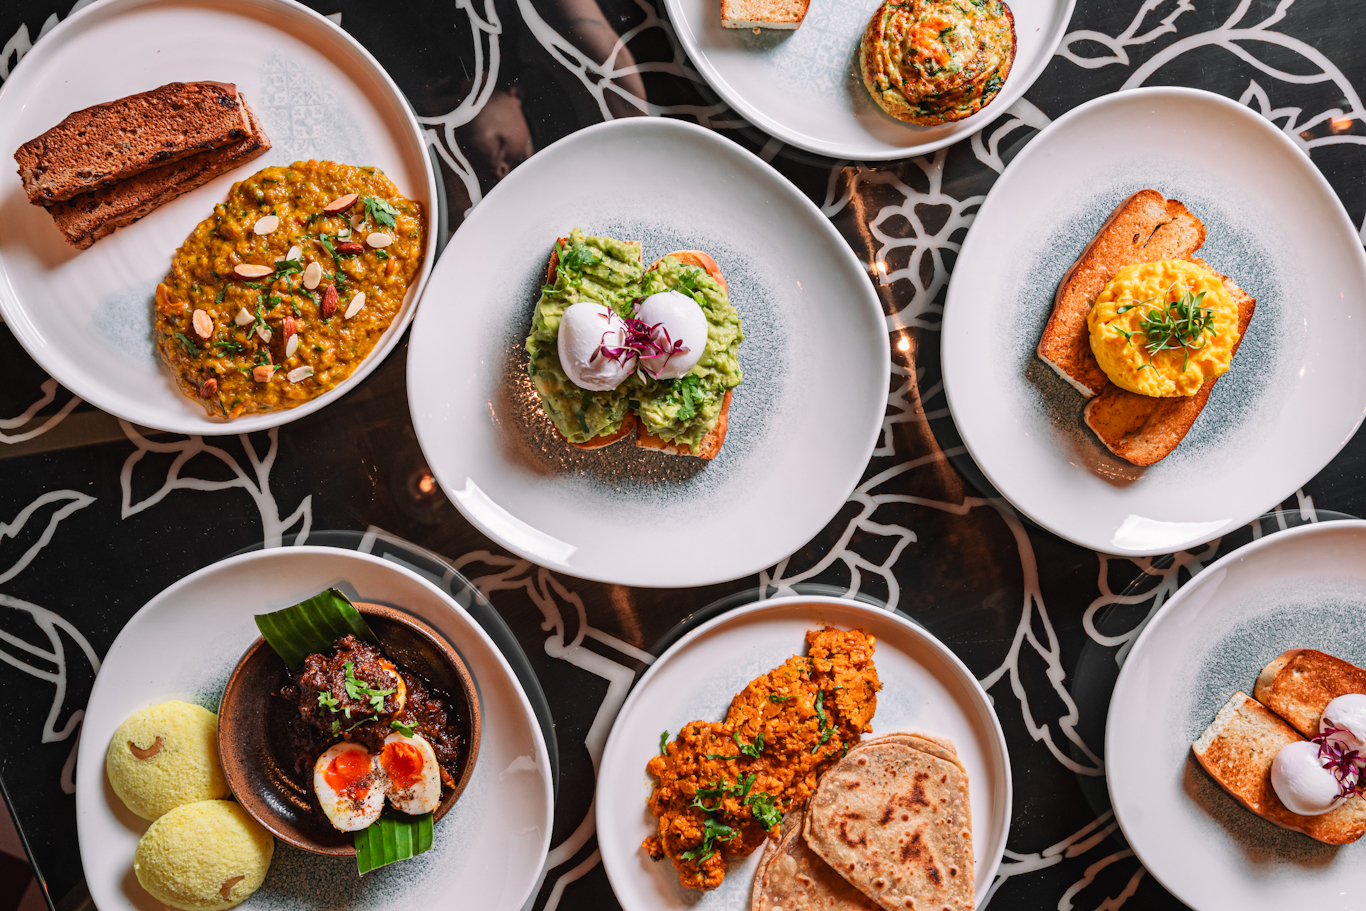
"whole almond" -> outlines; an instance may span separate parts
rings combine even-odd
[[[298,329],[297,322],[292,315],[283,317],[282,329],[283,335],[286,341],[297,333]]]
[[[304,288],[310,291],[316,289],[321,280],[322,274],[322,269],[319,263],[315,262],[311,262],[306,268],[303,274],[303,284]]]
[[[339,302],[339,298],[335,286],[330,284],[325,290],[321,304],[321,314],[324,319],[331,317],[336,310]]]
[[[214,328],[212,319],[204,309],[196,309],[192,315],[192,323],[194,331],[201,339],[207,339],[211,337]]]
[[[358,194],[353,193],[349,193],[334,199],[323,207],[323,212],[330,215],[337,214],[345,211],[355,204],[358,198]]]
[[[243,279],[255,279],[264,277],[271,274],[275,271],[272,267],[262,265],[248,264],[243,263],[234,266],[233,272],[236,277]]]
[[[218,387],[218,380],[215,378],[209,378],[203,382],[199,388],[198,393],[200,397],[206,399],[210,398],[216,394]]]
[[[253,378],[259,383],[265,383],[270,381],[275,371],[275,367],[271,365],[260,365],[253,368]]]
[[[338,254],[358,254],[364,251],[362,244],[355,242],[344,242],[335,244],[335,249]]]

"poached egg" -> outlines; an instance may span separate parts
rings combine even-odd
[[[1283,804],[1294,813],[1305,816],[1315,816],[1330,812],[1343,802],[1337,778],[1319,762],[1319,745],[1310,741],[1296,741],[1288,744],[1279,751],[1274,760],[1271,771],[1271,781],[1274,789]]]
[[[589,391],[609,391],[620,385],[636,369],[636,360],[633,354],[624,354],[615,359],[600,353],[600,347],[619,348],[626,342],[627,328],[624,320],[608,307],[588,301],[581,301],[568,307],[561,316],[557,343],[559,359],[566,374],[576,386]]]
[[[640,369],[656,379],[675,379],[686,375],[700,360],[708,339],[708,323],[700,305],[691,297],[677,291],[671,290],[647,296],[636,307],[636,318],[649,326],[655,327],[652,337],[657,343],[675,346],[681,341],[681,350],[671,355],[640,359]]]
[[[1323,711],[1320,727],[1321,733],[1330,728],[1340,729],[1338,733],[1333,735],[1332,739],[1342,744],[1347,750],[1366,751],[1366,694],[1353,694],[1339,696],[1330,701]]]
[[[386,792],[385,783],[375,767],[374,758],[364,746],[356,743],[342,742],[330,747],[316,761],[314,769],[314,789],[324,813],[335,828],[342,831],[355,831],[366,828],[378,818],[383,807]]]
[[[439,768],[435,754],[429,742],[416,732],[410,737],[395,733],[386,737],[377,761],[385,776],[389,801],[399,811],[413,815],[433,812],[440,803],[442,786]]]

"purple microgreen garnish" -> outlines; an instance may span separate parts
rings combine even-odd
[[[682,340],[672,340],[667,330],[662,323],[650,325],[636,318],[624,318],[623,322],[625,330],[621,345],[609,346],[606,341],[609,335],[615,334],[616,330],[610,328],[603,333],[601,342],[590,359],[590,364],[600,355],[626,365],[634,358],[639,363],[664,358],[656,367],[652,362],[650,371],[653,376],[662,372],[673,356],[688,353],[689,349],[682,344]],[[604,319],[611,320],[610,314],[603,314]]]
[[[1310,740],[1319,746],[1318,758],[1321,764],[1334,775],[1338,782],[1341,797],[1366,797],[1362,779],[1366,769],[1366,756],[1359,751],[1347,749],[1341,741],[1334,739],[1334,734],[1351,733],[1345,729],[1330,726],[1317,736]]]

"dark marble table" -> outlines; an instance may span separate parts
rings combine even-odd
[[[470,526],[432,484],[409,420],[405,387],[406,339],[345,402],[270,432],[206,439],[151,434],[91,408],[47,377],[0,325],[0,663],[0,784],[54,907],[77,907],[84,896],[70,780],[83,710],[101,657],[129,617],[150,597],[188,573],[244,548],[328,539],[323,530],[386,532],[440,554],[485,593],[524,649],[554,717],[560,776],[552,855],[535,908],[616,908],[597,854],[591,814],[595,741],[585,741],[593,721],[621,704],[600,668],[630,677],[679,621],[725,596],[760,597],[812,582],[869,595],[911,614],[957,651],[992,695],[1010,746],[1016,793],[1009,849],[989,901],[995,909],[1180,908],[1127,850],[1104,798],[1103,726],[1113,672],[1081,674],[1081,666],[1109,665],[1147,614],[1151,599],[1107,612],[1129,584],[1155,564],[1082,550],[1030,524],[985,486],[961,449],[945,404],[939,368],[939,326],[946,280],[974,209],[1012,156],[1052,119],[1089,98],[1139,84],[1200,86],[1240,100],[1281,127],[1329,178],[1356,225],[1366,216],[1366,117],[1358,93],[1366,83],[1366,23],[1357,4],[1319,0],[1079,0],[1065,41],[1034,87],[976,138],[921,158],[873,165],[822,159],[785,147],[744,123],[691,74],[662,13],[647,0],[528,0],[370,2],[324,0],[309,5],[332,15],[378,57],[429,124],[439,153],[470,168],[441,165],[452,230],[493,184],[535,150],[603,118],[647,113],[698,120],[770,160],[822,207],[862,261],[890,264],[869,274],[896,328],[885,430],[861,485],[834,521],[798,553],[757,576],[700,590],[668,591],[611,587],[553,574],[502,551]],[[1317,518],[1317,510],[1366,515],[1366,445],[1359,436],[1258,531]],[[71,11],[69,0],[12,0],[0,5],[0,79],[42,34]],[[668,63],[643,76],[599,66],[619,32],[642,26],[627,46],[635,61]],[[455,112],[476,77],[491,76],[496,88],[478,115],[456,126]],[[1253,533],[1247,529],[1159,574],[1169,584]],[[551,51],[527,25],[532,15],[576,51]]]

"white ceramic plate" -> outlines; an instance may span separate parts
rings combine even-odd
[[[835,158],[865,160],[904,158],[929,152],[975,134],[1004,113],[1037,79],[1064,35],[1076,0],[1006,0],[1016,20],[1017,54],[1010,73],[998,96],[982,110],[965,120],[937,126],[920,126],[901,122],[882,111],[870,97],[858,72],[858,50],[864,30],[882,0],[814,0],[801,27],[794,31],[768,30],[757,36],[751,31],[721,28],[718,0],[665,0],[669,16],[688,55],[711,87],[750,122],[788,144]]]
[[[1096,551],[1135,555],[1171,552],[1200,545],[1268,510],[1314,476],[1352,436],[1366,411],[1366,253],[1340,202],[1315,166],[1278,128],[1249,109],[1210,92],[1154,87],[1105,96],[1076,108],[1046,128],[1012,161],[977,214],[955,267],[945,306],[942,337],[945,389],[954,420],[973,458],[992,484],[1025,514],[1054,533]],[[1119,202],[1142,187],[1182,200],[1206,225],[1208,237],[1198,254],[1257,298],[1255,315],[1229,372],[1219,380],[1199,420],[1170,456],[1144,471],[1112,455],[1080,420],[1084,399],[1034,355],[1060,279]]]
[[[1272,911],[1292,907],[1345,911],[1361,908],[1361,868],[1366,859],[1366,842],[1335,848],[1266,822],[1241,806],[1202,770],[1189,748],[1234,691],[1251,694],[1259,671],[1284,651],[1301,646],[1323,650],[1363,667],[1366,661],[1366,522],[1355,520],[1298,527],[1260,539],[1221,558],[1178,591],[1141,634],[1121,671],[1110,703],[1105,742],[1109,791],[1120,826],[1141,861],[1169,891],[1198,911]]]
[[[654,783],[644,766],[659,750],[661,729],[675,733],[691,720],[722,720],[733,696],[754,679],[805,650],[805,631],[826,624],[844,629],[857,628],[877,637],[874,662],[883,686],[873,720],[873,735],[901,731],[920,731],[951,739],[969,775],[977,894],[980,903],[992,882],[1005,850],[1011,815],[1011,773],[1005,740],[991,703],[969,670],[938,639],[903,617],[862,603],[834,598],[793,596],[765,601],[721,615],[690,632],[666,651],[637,682],[615,722],[600,764],[596,801],[599,843],[604,865],[614,891],[626,911],[656,911],[667,908],[738,911],[748,908],[754,872],[763,850],[731,863],[720,888],[707,893],[683,889],[670,861],[652,862],[641,848],[641,841],[656,831],[657,822],[645,809]]]
[[[841,237],[807,198],[767,164],[728,140],[695,125],[656,118],[634,118],[590,127],[561,140],[518,167],[465,220],[442,256],[411,338],[408,356],[409,403],[420,444],[442,488],[470,521],[505,547],[541,565],[579,577],[634,586],[698,586],[751,574],[788,556],[820,531],[844,503],[867,465],[885,414],[890,358],[885,318],[869,278]],[[739,355],[745,380],[734,392],[725,446],[712,462],[638,449],[628,440],[595,452],[572,449],[555,436],[525,372],[525,341],[554,240],[577,226],[589,233],[643,241],[645,263],[678,249],[701,249],[716,257],[746,334]],[[661,546],[628,546],[654,536]]]
[[[535,886],[549,848],[553,811],[552,781],[544,740],[529,703],[510,666],[480,626],[447,595],[410,570],[374,556],[331,548],[301,547],[252,552],[216,563],[172,585],[145,605],[125,626],[105,657],[88,703],[76,773],[78,835],[87,882],[96,905],[103,911],[162,909],[138,884],[132,870],[133,852],[149,823],[130,814],[106,782],[104,754],[115,728],[134,711],[174,698],[216,709],[231,670],[258,634],[252,614],[284,608],[334,584],[353,597],[398,607],[425,621],[456,646],[475,680],[483,717],[482,741],[473,776],[457,805],[434,828],[434,848],[416,858],[358,878],[353,858],[327,859],[278,843],[266,882],[242,907],[283,911],[308,908],[397,909],[446,906],[455,894],[470,908],[517,911]]]
[[[140,425],[179,433],[220,434],[254,431],[293,421],[340,397],[369,374],[395,344],[412,315],[436,254],[437,184],[420,130],[400,91],[366,50],[332,22],[303,6],[283,0],[103,0],[70,16],[35,45],[0,89],[0,149],[7,161],[16,148],[80,109],[176,81],[213,80],[236,83],[272,138],[273,149],[80,252],[67,244],[44,209],[30,205],[12,166],[0,172],[0,314],[29,354],[64,386],[102,409]],[[214,420],[181,393],[153,347],[152,294],[184,239],[237,182],[262,168],[311,158],[382,168],[406,197],[422,202],[429,221],[426,260],[398,316],[374,350],[344,383],[302,406],[228,421]]]

